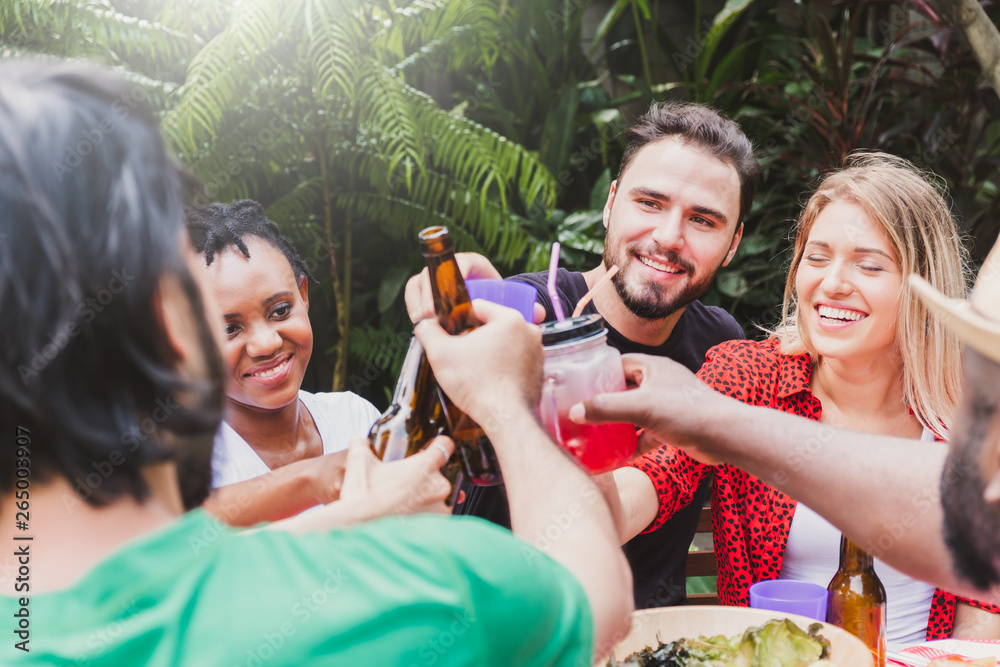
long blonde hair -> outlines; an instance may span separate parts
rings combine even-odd
[[[964,298],[968,290],[967,254],[955,221],[950,212],[945,190],[905,159],[882,153],[859,153],[848,157],[843,168],[825,177],[806,204],[797,222],[793,260],[786,280],[781,322],[774,332],[786,354],[808,353],[817,360],[817,354],[801,321],[795,279],[811,228],[821,211],[831,202],[844,201],[858,206],[882,228],[899,258],[902,280],[896,338],[903,366],[902,379],[904,401],[923,425],[941,436],[947,436],[953,410],[961,391],[961,351],[959,342],[911,291],[907,277],[915,272],[949,297]]]

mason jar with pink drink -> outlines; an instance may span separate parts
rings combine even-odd
[[[570,421],[568,414],[570,407],[599,393],[625,391],[626,385],[619,352],[606,344],[607,331],[602,317],[595,313],[540,325],[545,353],[543,390],[540,405],[540,413],[543,424],[552,437],[591,473],[601,473],[623,466],[634,455],[637,445],[635,425],[622,423],[580,424]]]

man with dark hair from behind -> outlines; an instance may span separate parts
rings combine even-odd
[[[385,514],[439,508],[449,489],[438,469],[453,450],[451,440],[439,438],[427,450],[398,463],[379,464],[360,437],[351,442],[341,500],[268,529],[240,534],[197,509],[184,515],[179,479],[192,503],[207,491],[211,439],[219,425],[223,369],[205,317],[195,255],[184,233],[180,177],[162,143],[152,110],[116,76],[78,66],[24,61],[0,63],[0,300],[6,324],[0,331],[0,520],[0,540],[15,559],[5,561],[0,613],[15,625],[0,649],[1,664],[178,665],[260,664],[275,655],[281,664],[591,664],[594,653],[603,654],[628,623],[628,567],[614,543],[612,517],[599,492],[545,435],[530,412],[541,388],[539,333],[504,308],[478,307],[484,326],[459,341],[430,322],[417,329],[442,387],[475,418],[499,406],[513,416],[502,431],[489,431],[509,479],[513,511],[527,532],[546,531],[546,519],[573,502],[585,510],[545,554],[479,521],[429,516],[388,518],[337,529]],[[530,448],[547,456],[544,474],[520,462]],[[485,388],[475,382],[486,373],[498,379]]]
[[[731,262],[743,234],[743,221],[750,209],[759,179],[759,167],[750,142],[737,124],[716,110],[700,104],[656,103],[623,133],[626,145],[616,180],[611,185],[604,210],[606,234],[602,263],[585,274],[558,269],[556,285],[563,311],[570,314],[578,301],[615,265],[620,270],[600,289],[582,313],[602,315],[608,327],[608,344],[624,353],[641,353],[670,358],[696,372],[704,362],[707,351],[721,342],[745,337],[737,321],[721,308],[706,306],[698,300],[710,286],[718,270]],[[659,528],[632,538],[623,547],[632,569],[635,607],[646,608],[682,604],[686,597],[686,559],[712,479],[706,478],[688,503]],[[511,525],[501,488],[465,484],[467,500],[456,507],[456,513],[483,517],[507,527]],[[407,304],[413,321],[433,313],[427,280],[422,275],[407,284]],[[556,314],[547,291],[548,271],[509,278],[536,286],[546,322],[554,320]],[[486,259],[475,254],[459,255],[471,277],[500,277]],[[629,468],[622,472],[642,475],[639,470]]]

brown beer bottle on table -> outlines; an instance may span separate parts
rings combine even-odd
[[[872,652],[876,667],[884,667],[886,663],[886,592],[875,571],[873,557],[843,535],[841,540],[839,569],[828,586],[827,622],[842,628],[860,639]]]
[[[446,227],[436,226],[423,229],[418,235],[422,254],[429,272],[435,310],[440,324],[449,334],[456,335],[480,326],[473,313],[471,301],[454,255],[453,243]],[[444,393],[439,390],[449,433],[455,442],[455,453],[463,467],[464,473],[473,483],[483,486],[495,485],[502,482],[499,466],[493,447],[480,426],[454,404]]]

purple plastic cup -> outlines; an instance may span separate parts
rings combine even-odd
[[[749,588],[750,607],[760,609],[797,614],[825,622],[826,617],[828,590],[820,585],[802,581],[778,579],[758,582]]]
[[[534,306],[537,296],[537,289],[533,286],[522,282],[494,279],[473,279],[464,281],[471,299],[481,298],[516,310],[521,313],[526,322],[533,323]]]

